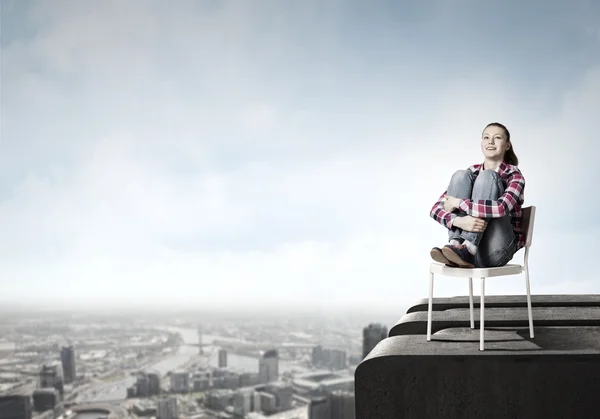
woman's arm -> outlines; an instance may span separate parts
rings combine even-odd
[[[460,200],[459,209],[476,218],[501,218],[510,213],[514,207],[522,198],[525,185],[525,180],[521,173],[515,171],[508,180],[508,185],[503,194],[496,200],[480,200],[474,201],[467,199]]]
[[[433,206],[430,212],[430,216],[436,221],[448,229],[452,229],[454,220],[457,216],[456,214],[446,211],[444,207],[445,198],[447,191],[444,192]]]

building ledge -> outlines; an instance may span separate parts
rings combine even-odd
[[[568,295],[532,295],[532,307],[600,307],[600,295]],[[528,306],[525,295],[494,295],[485,297],[485,302],[486,308],[524,308]],[[469,300],[468,296],[459,296],[461,297],[441,298],[434,298],[432,306],[432,311],[440,311],[459,308],[469,308]],[[407,313],[428,311],[428,299],[421,299],[407,310]],[[475,307],[479,307],[480,296],[475,295],[473,299]]]
[[[469,328],[469,308],[455,308],[456,304],[464,304],[464,298],[436,300],[438,304],[447,304],[450,308],[433,313],[434,332],[431,343],[426,341],[427,312],[415,310],[407,314],[390,331],[390,336],[379,343],[355,370],[356,417],[362,419],[402,419],[505,418],[561,418],[590,417],[591,412],[597,411],[597,396],[600,392],[600,308],[592,305],[597,296],[544,296],[546,302],[557,304],[534,308],[535,338],[530,340],[526,308],[488,307],[486,297],[486,351],[479,351],[479,329]],[[510,299],[503,297],[496,302],[510,303]]]
[[[533,311],[534,325],[551,327],[560,326],[572,327],[579,326],[600,326],[600,307],[535,307]],[[526,308],[509,308],[505,307],[493,308],[486,305],[485,312],[485,327],[522,327],[528,325],[528,313]],[[470,316],[468,308],[454,308],[441,311],[432,311],[432,333],[449,328],[470,327]],[[428,312],[424,311],[407,313],[390,329],[389,336],[395,336],[426,333]],[[479,328],[480,311],[478,307],[474,310],[475,326]]]

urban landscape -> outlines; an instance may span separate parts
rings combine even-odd
[[[156,317],[104,315],[73,315],[50,313],[42,315],[4,315],[0,328],[0,419],[115,419],[138,418],[175,419],[354,419],[354,369],[375,345],[387,336],[387,328],[378,322],[361,326],[315,319],[285,319],[275,316],[270,320],[227,320],[199,321],[190,316]]]

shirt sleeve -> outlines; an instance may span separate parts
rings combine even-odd
[[[515,172],[509,177],[505,191],[497,200],[475,200],[465,199],[460,201],[459,209],[476,218],[501,218],[510,213],[514,207],[522,198],[525,185],[525,180],[521,173]]]
[[[453,213],[447,212],[444,208],[444,198],[447,192],[446,190],[439,198],[433,206],[430,212],[430,216],[437,222],[449,229],[453,229],[453,223],[454,219],[457,215]]]

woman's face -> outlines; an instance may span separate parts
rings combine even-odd
[[[481,146],[484,156],[492,160],[502,160],[506,151],[510,148],[510,143],[507,141],[505,132],[501,127],[491,126],[485,129],[482,135],[482,139]]]

